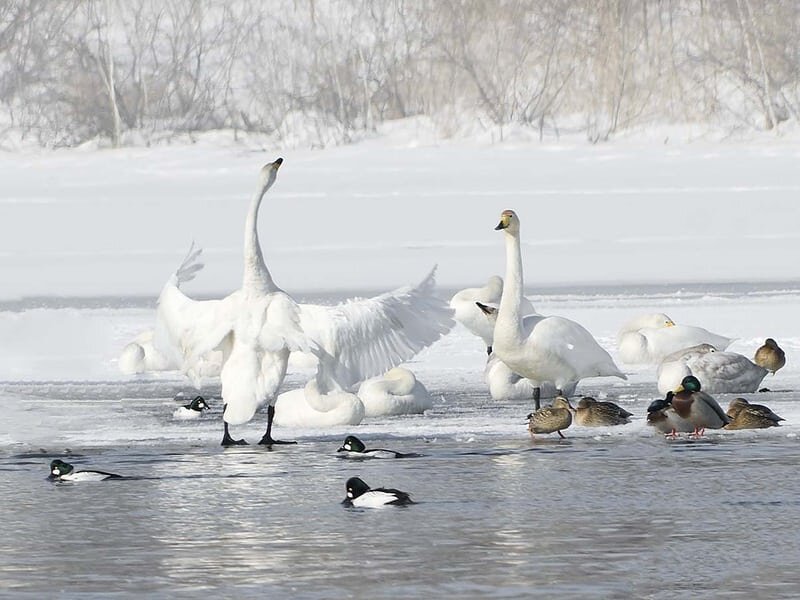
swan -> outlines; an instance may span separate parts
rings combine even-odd
[[[381,376],[368,379],[361,383],[356,393],[363,403],[365,408],[365,416],[369,417],[402,415],[407,414],[419,414],[432,408],[433,404],[429,392],[423,384],[417,380],[413,372],[403,367],[394,367]]]
[[[513,400],[532,399],[535,388],[540,387],[540,398],[554,398],[559,394],[554,384],[550,382],[536,382],[520,376],[515,373],[493,353],[489,354],[484,372],[484,378],[489,388],[490,395],[493,400]],[[497,308],[476,302],[477,307],[491,325],[493,330],[497,317]],[[571,382],[566,384],[562,393],[570,397],[574,392],[578,382]],[[534,321],[528,315],[522,318],[523,329],[527,330]]]
[[[744,393],[755,392],[768,372],[765,368],[757,365],[741,354],[730,352],[718,352],[715,347],[709,344],[699,344],[666,356],[658,368],[658,389],[661,394],[674,389],[687,376],[692,375],[700,381],[703,390],[709,393]]]
[[[491,398],[496,401],[515,400],[529,400],[533,398],[534,390],[538,385],[540,389],[540,398],[555,398],[558,394],[555,386],[550,382],[546,381],[538,384],[529,379],[520,376],[515,373],[493,353],[488,358],[484,373],[484,379],[488,386]],[[573,396],[577,383],[571,382],[566,384],[562,392],[568,396]]]
[[[365,379],[379,374],[406,361],[450,331],[453,325],[452,312],[435,293],[435,267],[417,286],[405,286],[368,299],[352,299],[334,306],[307,304],[298,305],[282,292],[274,292],[287,309],[268,321],[271,326],[268,337],[257,341],[280,345],[279,357],[272,356],[263,366],[270,370],[259,376],[253,358],[257,353],[247,351],[245,343],[252,340],[253,326],[246,321],[254,312],[242,306],[248,298],[265,294],[264,290],[277,289],[264,262],[258,242],[256,221],[261,198],[271,185],[280,162],[275,162],[270,175],[262,172],[259,189],[251,205],[245,229],[245,272],[243,288],[222,300],[198,301],[188,298],[178,287],[172,287],[166,303],[168,310],[160,310],[158,322],[169,338],[168,343],[183,356],[183,370],[197,383],[195,368],[210,351],[222,348],[224,364],[221,375],[224,401],[226,388],[231,393],[262,388],[264,382],[270,384],[260,396],[272,399],[285,374],[289,350],[313,355],[317,363],[314,393],[323,396],[331,392],[341,399],[340,393]],[[248,421],[260,402],[245,401],[237,403],[236,413],[225,409],[225,425]],[[275,399],[270,401],[267,431],[261,443],[270,443]],[[235,356],[242,373],[226,367]],[[227,435],[223,439],[225,445],[236,442]],[[236,317],[238,332],[232,328],[232,315]],[[240,351],[238,356],[232,352],[237,341]],[[197,330],[211,332],[199,335]],[[237,413],[244,406],[243,415]]]
[[[196,376],[198,367],[209,353],[216,350],[222,351],[222,366],[220,376],[223,405],[223,446],[247,444],[244,440],[233,439],[229,431],[229,425],[240,425],[250,421],[260,406],[268,404],[266,431],[258,444],[267,445],[286,443],[272,438],[276,394],[285,376],[290,352],[297,350],[310,351],[313,346],[303,332],[299,322],[299,308],[293,299],[276,285],[264,261],[258,238],[257,223],[260,206],[265,195],[275,182],[282,158],[262,167],[257,189],[250,203],[245,223],[244,246],[244,270],[241,288],[221,300],[196,301],[188,297],[175,285],[160,297],[157,321],[173,347],[181,351],[184,373]]]
[[[175,347],[168,329],[170,323],[184,322],[182,330],[194,326],[197,312],[192,310],[192,303],[180,290],[181,284],[193,280],[204,265],[199,261],[203,250],[192,243],[187,254],[176,271],[172,273],[163,287],[158,298],[155,328],[141,333],[122,349],[118,362],[118,368],[125,374],[178,370],[182,369],[183,357],[179,349]],[[195,364],[193,374],[197,380],[202,377],[216,377],[220,374],[222,357],[220,352],[211,352]]]
[[[316,379],[311,379],[304,387],[281,393],[278,397],[275,406],[275,423],[282,426],[301,427],[327,427],[341,425],[358,425],[365,416],[365,406],[357,395],[343,390],[330,390],[323,394],[319,391]]]
[[[520,241],[520,220],[514,211],[506,210],[501,215],[500,222],[494,229],[504,231],[506,250],[506,277],[494,331],[493,351],[513,372],[540,383],[550,381],[561,392],[569,384],[586,377],[601,376],[612,376],[628,379],[617,367],[610,356],[584,327],[573,321],[561,317],[529,316],[523,325],[521,310],[523,275]],[[535,409],[539,409],[540,388],[534,388]]]
[[[464,289],[454,294],[451,299],[449,305],[454,312],[454,319],[465,326],[470,332],[484,341],[488,354],[492,354],[492,344],[495,320],[487,321],[482,311],[477,308],[476,302],[495,307],[500,301],[503,288],[503,279],[498,276],[491,276],[483,287]],[[524,295],[522,299],[521,311],[523,315],[537,314],[531,302]]]
[[[717,350],[725,350],[734,339],[712,333],[700,327],[675,324],[673,320],[663,313],[657,313],[637,317],[626,323],[620,330],[617,337],[617,343],[620,360],[625,364],[657,364],[670,354],[691,346],[705,343],[713,345]]]

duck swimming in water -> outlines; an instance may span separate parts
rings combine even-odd
[[[57,459],[50,462],[50,472],[48,479],[55,481],[84,482],[93,481],[101,481],[111,479],[122,479],[122,476],[108,472],[93,470],[75,470],[73,465]]]
[[[358,477],[352,477],[346,481],[346,497],[342,503],[346,506],[361,508],[374,508],[389,505],[393,505],[400,506],[414,503],[408,493],[392,488],[379,488],[371,489],[363,480]]]

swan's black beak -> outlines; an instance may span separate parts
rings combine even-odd
[[[493,229],[498,230],[502,230],[508,227],[508,225],[506,222],[502,221]]]
[[[279,168],[282,164],[284,159],[281,157],[280,157],[276,159],[273,164],[275,165],[276,169]]]
[[[496,312],[496,308],[492,307],[491,307],[480,302],[475,303],[482,312],[487,315],[490,315]]]

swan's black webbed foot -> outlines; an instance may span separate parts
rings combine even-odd
[[[265,434],[258,443],[260,445],[272,446],[273,445],[286,445],[297,444],[297,441],[289,441],[277,440],[273,439],[270,435]]]
[[[221,444],[222,447],[237,446],[248,445],[248,442],[246,440],[242,439],[235,440],[230,436],[227,423],[224,423],[224,433],[223,438]]]

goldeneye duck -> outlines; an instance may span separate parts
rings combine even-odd
[[[56,481],[70,481],[74,482],[95,481],[100,481],[110,479],[122,479],[122,476],[115,474],[101,471],[89,470],[82,470],[76,471],[72,465],[63,461],[57,459],[50,462],[50,474],[48,479]]]
[[[367,449],[365,445],[360,439],[351,435],[346,437],[342,445],[336,452],[344,452],[343,458],[353,458],[357,459],[372,458],[376,458],[385,459],[417,457],[422,456],[414,453],[402,453],[391,450],[378,448],[372,449]]]
[[[392,488],[379,488],[371,489],[363,480],[358,477],[352,477],[346,481],[346,497],[342,503],[346,506],[350,507],[367,508],[374,508],[386,505],[407,505],[413,503],[408,493]]]
[[[198,395],[188,404],[175,410],[172,416],[177,419],[194,419],[199,418],[204,410],[209,410],[210,407],[204,398]]]

